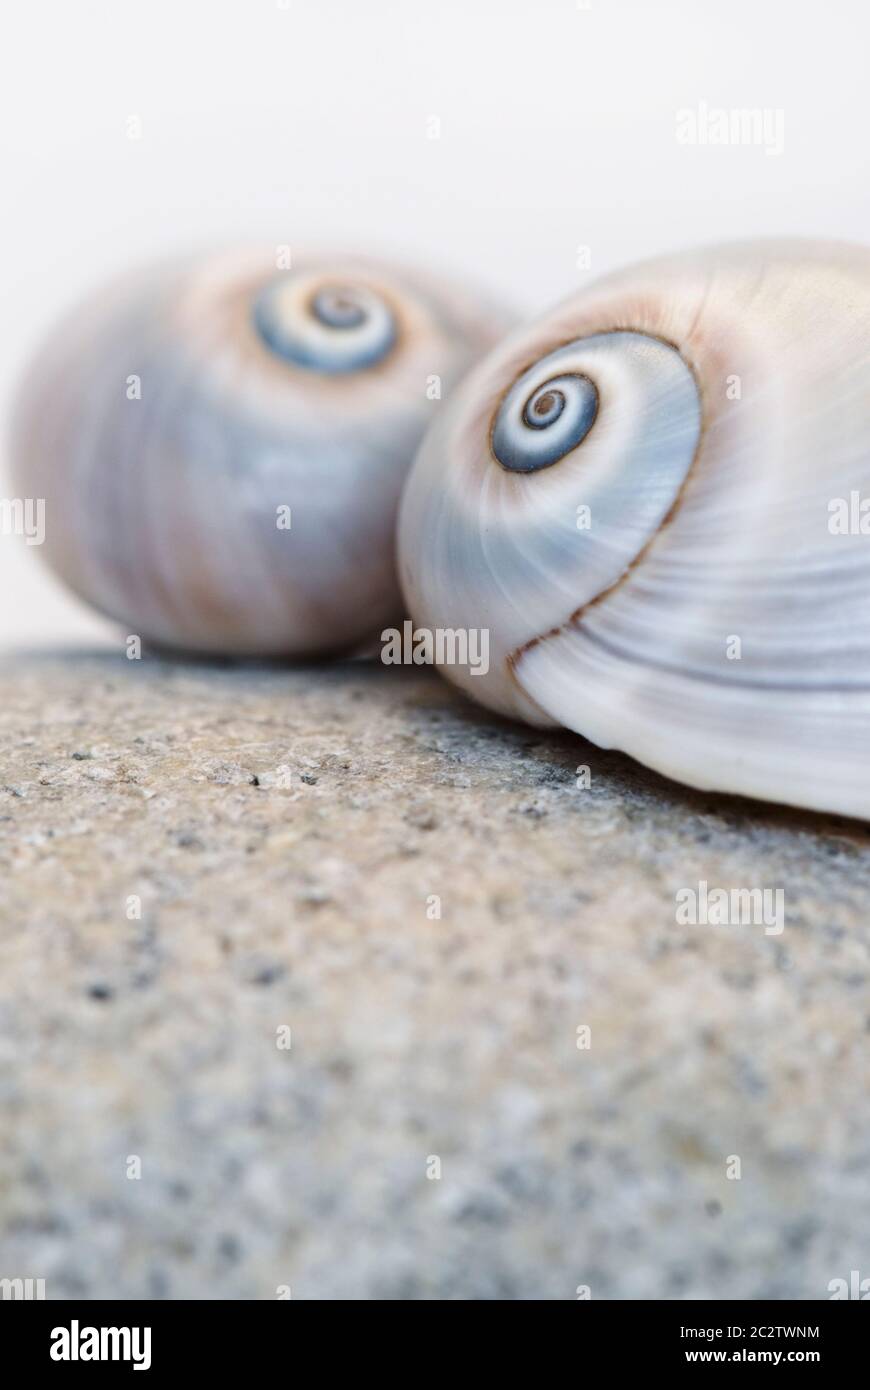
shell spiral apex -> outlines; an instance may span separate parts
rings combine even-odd
[[[690,785],[866,817],[870,814],[870,250],[838,243],[783,241],[739,244],[662,258],[611,276],[511,335],[472,371],[424,441],[406,486],[399,522],[400,575],[412,618],[423,628],[488,632],[488,671],[447,665],[443,672],[478,699],[503,713],[540,725],[563,725]]]
[[[168,646],[226,654],[303,655],[354,650],[402,614],[394,558],[395,517],[404,477],[431,417],[472,361],[496,341],[507,325],[506,315],[438,277],[349,256],[294,256],[292,270],[280,271],[255,252],[224,253],[132,275],[89,299],[56,330],[25,378],[13,421],[12,461],[21,493],[46,499],[45,558],[74,590],[136,634]]]

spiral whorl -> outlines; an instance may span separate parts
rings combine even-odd
[[[292,364],[317,371],[337,374],[357,371],[373,366],[383,360],[395,344],[397,333],[395,316],[383,298],[362,284],[329,282],[315,276],[290,274],[272,280],[259,294],[254,305],[254,322],[261,337],[272,351]]]

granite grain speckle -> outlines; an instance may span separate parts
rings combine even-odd
[[[512,726],[472,707],[430,672],[366,666],[264,668],[92,655],[6,658],[0,671],[0,1277],[46,1278],[48,1297],[273,1298],[282,1284],[297,1298],[573,1298],[582,1284],[597,1298],[826,1298],[829,1280],[870,1269],[870,1094],[870,834],[863,824],[687,791],[572,736]],[[785,888],[785,927],[676,925],[675,891],[704,879],[712,885]],[[741,1179],[726,1178],[728,1156],[741,1158]],[[579,765],[591,768],[590,788],[576,787]],[[426,1178],[430,1157],[441,1159],[441,1180]],[[591,1028],[591,1048],[577,1049],[580,1026]]]

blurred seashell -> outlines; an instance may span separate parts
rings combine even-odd
[[[469,693],[501,712],[542,726],[561,724],[690,785],[862,816],[870,815],[870,534],[861,533],[862,495],[870,533],[870,251],[853,245],[788,241],[741,244],[663,258],[609,277],[508,338],[471,372],[425,441],[408,481],[400,515],[400,576],[415,623],[433,630],[489,629],[489,673],[457,665],[444,670]]]
[[[292,271],[280,272],[256,253],[232,252],[152,269],[105,288],[60,323],[26,375],[13,424],[12,461],[21,494],[46,498],[46,555],[52,567],[79,594],[139,635],[170,646],[221,653],[303,655],[356,649],[402,612],[394,558],[395,516],[404,475],[441,395],[505,327],[504,316],[457,286],[421,272],[405,272],[365,258],[294,256]]]

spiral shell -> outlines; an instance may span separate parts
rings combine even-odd
[[[348,650],[367,640],[402,611],[394,560],[395,516],[404,476],[430,418],[469,363],[504,332],[506,316],[449,283],[356,257],[294,257],[293,270],[278,272],[259,255],[243,250],[148,270],[102,290],[59,325],[27,374],[13,424],[12,452],[18,487],[24,495],[46,498],[46,558],[72,589],[137,634],[169,646],[232,654],[304,655]]]
[[[433,629],[488,629],[489,671],[450,666],[444,672],[486,705],[538,725],[561,724],[693,786],[864,816],[870,815],[870,514],[862,534],[860,496],[870,498],[870,251],[843,244],[785,241],[740,244],[659,259],[615,275],[512,335],[475,368],[426,439],[408,481],[400,517],[400,574],[415,623]]]

